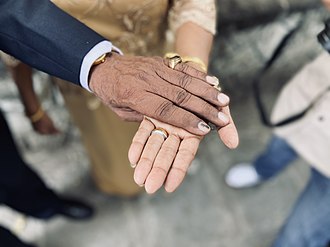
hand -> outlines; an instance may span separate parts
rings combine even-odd
[[[133,139],[129,152],[129,159],[134,168],[135,165],[134,179],[137,184],[141,186],[145,186],[146,193],[155,193],[164,184],[165,190],[168,192],[173,192],[182,182],[188,169],[196,154],[199,144],[203,137],[202,136],[194,135],[182,129],[166,124],[150,118],[145,118],[141,123],[139,128]],[[168,137],[164,142],[164,138],[158,134],[149,135],[156,127],[160,127],[164,129],[168,132]]]
[[[239,144],[239,136],[234,122],[231,116],[229,106],[227,106],[222,109],[222,112],[228,116],[230,120],[228,125],[225,126],[221,128],[218,128],[217,132],[218,132],[219,137],[226,146],[231,149],[236,149]]]
[[[47,114],[48,113],[44,113],[44,114],[40,120],[33,123],[31,123],[33,127],[34,130],[40,134],[45,135],[54,135],[60,133],[60,132],[55,126],[53,122]]]
[[[330,10],[330,0],[322,0],[323,3],[325,7],[329,10]]]
[[[210,131],[210,128],[201,118],[213,123],[220,127],[225,126],[230,120],[215,107],[222,107],[227,106],[229,102],[229,98],[220,93],[207,82],[212,81],[212,78],[186,64],[178,64],[174,70],[167,66],[168,61],[158,57],[121,56],[117,54],[113,53],[105,62],[92,68],[90,79],[90,87],[99,98],[124,120],[141,121],[144,114],[159,120],[185,129],[193,134],[204,135]]]
[[[145,186],[146,193],[155,193],[164,183],[166,192],[174,192],[182,182],[189,167],[197,152],[199,144],[203,137],[192,134],[184,130],[158,121],[150,118],[147,118],[142,121],[138,130],[133,139],[129,152],[129,159],[135,168],[134,179],[137,184],[141,186]],[[232,149],[237,147],[239,140],[237,131],[234,123],[230,115],[229,106],[222,110],[230,117],[230,123],[224,127],[217,130],[220,138],[226,146]],[[161,135],[155,134],[149,135],[156,127],[160,127],[166,130],[169,135],[165,142]]]

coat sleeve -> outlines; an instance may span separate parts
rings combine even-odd
[[[86,54],[97,44],[104,40],[104,38],[83,24],[61,10],[48,0],[35,0],[31,1],[23,0],[0,0],[0,49],[7,53],[36,68],[47,73],[72,82],[79,85],[80,81],[79,77],[82,62]]]

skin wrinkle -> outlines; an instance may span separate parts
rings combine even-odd
[[[186,91],[182,89],[182,91],[181,89],[177,95],[176,95],[175,99],[175,103],[180,106],[186,106],[189,101],[190,99],[191,101],[191,97],[192,95],[190,94],[186,92],[188,91]]]
[[[182,77],[179,78],[179,82],[178,82],[180,87],[185,88],[187,88],[187,85],[190,85],[192,81],[192,79],[189,75],[185,74],[183,74]]]
[[[200,115],[221,126],[222,122],[215,118],[212,112],[217,111],[213,105],[221,104],[216,99],[216,89],[208,95],[201,95],[200,91],[209,91],[205,89],[198,90],[197,85],[207,88],[213,88],[206,81],[206,75],[197,73],[197,69],[177,66],[180,69],[185,69],[192,76],[188,76],[181,71],[170,69],[164,65],[164,59],[160,57],[147,57],[123,56],[113,53],[105,62],[93,68],[90,79],[90,86],[97,96],[119,116],[125,120],[141,120],[143,115],[147,114],[157,119],[185,128],[192,133],[200,135],[206,134],[207,131],[200,129],[198,123],[202,120],[197,116]],[[206,104],[209,108],[198,108],[199,101],[206,101],[202,105]],[[189,90],[182,89],[180,85],[189,88]],[[196,78],[196,75],[203,75],[203,78]],[[199,114],[194,113],[196,108],[199,109]],[[183,92],[179,90],[184,90],[187,92]]]
[[[156,112],[159,116],[169,118],[175,113],[175,108],[173,111],[172,105],[173,107],[173,103],[170,101],[166,101],[164,102],[156,108]]]

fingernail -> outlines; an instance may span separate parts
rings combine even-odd
[[[221,92],[218,96],[218,100],[221,104],[225,105],[229,104],[230,98],[226,95],[222,93]]]
[[[214,86],[220,85],[219,84],[219,79],[217,77],[213,76],[206,76],[206,81],[210,84]]]
[[[218,113],[218,118],[224,123],[226,124],[229,123],[229,119],[228,116],[221,112]]]
[[[136,164],[130,164],[131,167],[134,168],[136,167]]]
[[[209,125],[208,125],[204,122],[200,122],[198,125],[199,130],[204,131],[202,132],[208,133],[211,129]]]

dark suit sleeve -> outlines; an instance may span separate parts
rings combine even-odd
[[[57,7],[48,0],[0,0],[0,49],[7,53],[36,68],[50,74],[72,82],[79,85],[79,77],[81,65],[84,57],[92,47],[105,39],[101,36]]]

